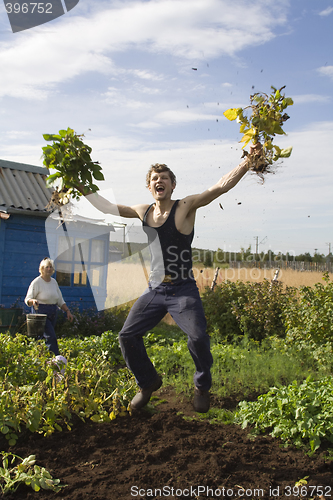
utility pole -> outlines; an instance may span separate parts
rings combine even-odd
[[[258,240],[258,236],[254,237],[254,238],[256,241],[256,248],[255,253],[257,256],[258,252],[258,249],[259,245]]]
[[[329,250],[328,256],[329,255],[330,257],[331,253],[331,243],[326,243],[327,246],[328,244]]]
[[[263,240],[259,243],[258,239],[259,237],[257,236],[253,238],[256,240],[256,252],[255,252],[257,256],[259,253],[259,244],[260,244],[264,243],[267,238],[267,237],[266,235],[264,239],[263,237]]]

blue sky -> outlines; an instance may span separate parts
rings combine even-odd
[[[288,108],[290,119],[285,125],[287,136],[276,139],[282,147],[293,146],[292,156],[262,185],[255,176],[249,174],[231,191],[197,213],[194,247],[237,251],[259,242],[259,251],[300,253],[317,251],[327,255],[330,242],[333,247],[332,146],[333,118],[332,114],[333,78],[333,2],[328,0],[252,1],[201,0],[82,1],[66,15],[39,27],[13,34],[3,4],[0,5],[0,158],[42,166],[41,147],[45,145],[42,133],[54,133],[69,126],[85,136],[85,141],[93,147],[92,159],[101,162],[106,180],[99,184],[102,194],[117,202],[130,205],[150,202],[150,195],[145,186],[146,171],[152,163],[167,163],[177,176],[176,198],[203,191],[240,162],[241,148],[237,123],[224,119],[223,111],[231,107],[247,106],[252,91],[270,92],[270,86],[280,87],[286,85],[285,93],[294,99],[294,106]],[[83,215],[100,218],[100,214],[85,200],[75,209]],[[107,221],[121,220],[110,216]]]

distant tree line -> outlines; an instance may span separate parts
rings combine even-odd
[[[193,262],[202,264],[206,267],[221,267],[228,266],[230,262],[275,262],[277,263],[282,261],[287,262],[295,261],[298,262],[311,262],[318,263],[333,262],[333,257],[332,253],[326,255],[317,253],[315,252],[313,256],[308,252],[297,255],[289,253],[276,253],[270,250],[266,252],[256,253],[252,251],[251,246],[250,245],[247,249],[243,248],[238,252],[229,252],[219,248],[215,251],[202,249],[193,248]]]
[[[242,248],[237,252],[231,252],[223,250],[219,248],[215,251],[207,249],[192,248],[192,256],[194,265],[198,264],[207,267],[229,267],[229,263],[234,262],[260,262],[264,263],[271,262],[290,262],[294,261],[299,262],[310,262],[319,264],[329,262],[333,263],[333,257],[332,253],[326,255],[315,252],[313,256],[308,252],[302,254],[296,255],[289,253],[274,252],[270,250],[266,252],[257,253],[253,252],[251,246],[247,248]],[[126,243],[112,242],[110,245],[110,251],[118,249],[119,255],[117,260],[132,257],[133,262],[139,262],[139,252],[141,252],[146,260],[149,256],[149,252],[147,244],[137,243]]]

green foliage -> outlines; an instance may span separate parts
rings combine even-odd
[[[317,451],[323,439],[333,443],[333,378],[329,376],[317,381],[313,381],[309,378],[301,384],[294,382],[287,387],[273,388],[266,394],[259,396],[257,402],[241,402],[236,417],[236,422],[240,423],[244,429],[251,424],[260,431],[269,430],[271,435],[280,439],[287,444],[293,444],[300,447],[307,443],[312,453]]]
[[[238,321],[242,332],[245,336],[259,341],[267,337],[274,335],[285,337],[285,330],[283,318],[283,312],[285,305],[295,301],[294,288],[287,287],[285,290],[282,282],[276,282],[273,284],[266,278],[263,282],[253,283],[246,283],[244,289],[244,294],[240,295],[232,310]]]
[[[323,439],[330,439],[332,416],[328,407],[333,395],[330,381],[333,368],[333,346],[330,321],[332,317],[332,285],[327,274],[323,276],[326,285],[318,284],[312,288],[285,289],[278,283],[272,286],[267,280],[262,283],[226,282],[216,287],[214,293],[208,288],[203,297],[210,332],[214,363],[212,369],[212,393],[221,398],[230,398],[239,401],[247,397],[267,393],[266,398],[258,399],[258,407],[243,403],[245,417],[238,415],[239,423],[264,422],[260,429],[274,431],[275,435],[287,442],[298,444],[306,442],[314,452]],[[110,317],[96,319],[88,314],[78,314],[77,323],[59,339],[59,348],[68,361],[64,375],[58,372],[43,341],[35,341],[23,335],[0,335],[0,432],[7,438],[9,447],[14,445],[24,431],[36,432],[46,436],[73,426],[73,414],[85,421],[108,422],[119,416],[128,415],[128,404],[137,390],[135,380],[125,367],[119,346],[117,332],[110,329],[101,333],[104,328],[121,318],[110,312]],[[193,393],[194,364],[188,349],[186,336],[178,327],[161,323],[143,338],[148,352],[159,373],[163,375],[164,385],[170,384],[178,391],[189,395]],[[212,423],[231,422],[232,414],[212,411],[207,417]],[[310,316],[303,316],[308,308],[316,315],[312,324]],[[264,415],[272,410],[270,422],[274,416],[274,427]],[[292,321],[289,331],[285,338],[284,327]],[[321,324],[315,328],[319,321],[324,321],[325,334]]]
[[[284,312],[284,319],[286,327],[287,339],[291,341],[299,340],[313,341],[318,344],[328,341],[333,342],[333,283],[330,279],[328,273],[325,273],[323,277],[325,284],[317,283],[313,287],[303,286],[299,288],[299,295],[297,301],[287,302]]]
[[[277,282],[272,285],[268,279],[261,282],[255,283],[239,281],[235,282],[227,281],[215,287],[214,292],[207,288],[202,298],[208,321],[208,331],[222,339],[234,339],[240,336],[245,336],[256,340],[260,340],[273,335],[285,336],[285,330],[283,312],[286,304],[295,301],[295,289],[290,287],[284,288],[282,282]]]
[[[117,332],[107,331],[99,335],[94,335],[90,331],[91,335],[88,337],[72,337],[68,339],[60,341],[66,351],[70,353],[71,358],[93,357],[99,355],[113,366],[117,366],[123,362],[123,360],[119,344]]]
[[[306,340],[295,338],[291,336],[287,336],[283,341],[286,349],[290,349],[292,347],[297,350],[299,358],[305,360],[312,360],[313,366],[317,370],[327,374],[333,373],[333,342],[330,341],[319,343],[310,338]]]
[[[230,425],[234,423],[234,415],[232,411],[226,410],[222,408],[210,408],[206,414],[199,414],[194,417],[183,417],[187,420],[208,420],[210,424],[215,424],[219,425],[223,424],[226,425]]]
[[[47,187],[56,187],[57,196],[52,200],[62,206],[69,202],[70,198],[79,199],[82,194],[77,188],[81,184],[85,194],[98,191],[98,187],[94,184],[94,180],[100,181],[104,179],[99,163],[92,160],[90,155],[93,150],[80,139],[85,136],[76,134],[73,129],[67,127],[67,130],[60,130],[58,134],[44,134],[43,137],[46,141],[53,143],[42,148],[43,152],[44,164],[47,168],[57,170],[47,178]]]
[[[272,386],[289,384],[294,380],[302,381],[310,375],[314,378],[328,375],[333,362],[332,352],[328,352],[322,362],[318,361],[315,353],[309,348],[300,350],[298,345],[286,344],[283,338],[272,337],[260,342],[246,339],[236,342],[223,342],[217,333],[212,335],[211,348],[214,362],[212,369],[212,392],[219,397],[231,397],[240,400],[249,396],[257,395],[268,391]],[[163,373],[164,384],[171,384],[177,391],[191,393],[193,386],[194,365],[187,347],[187,340],[184,334],[179,330],[179,334],[174,328],[174,341],[170,343],[171,337],[166,343],[155,337],[155,343],[146,343],[149,356],[159,373]]]
[[[176,342],[178,342],[184,339],[184,332],[176,325],[169,325],[162,322],[144,336],[144,342],[147,348],[156,344],[161,347],[166,346],[172,346]]]
[[[232,108],[225,111],[224,116],[231,121],[236,120],[240,125],[240,131],[243,135],[240,142],[244,143],[243,148],[251,141],[255,144],[259,141],[263,147],[263,154],[264,164],[262,161],[252,168],[256,171],[261,172],[270,165],[271,165],[279,159],[289,157],[293,148],[282,149],[273,142],[275,135],[286,135],[282,127],[284,122],[290,118],[285,111],[287,107],[293,104],[293,100],[289,97],[285,97],[282,91],[285,87],[278,89],[272,86],[272,91],[270,95],[263,93],[256,93],[250,96],[250,106],[243,108]],[[248,108],[250,111],[250,116],[245,115]]]
[[[147,348],[148,355],[155,366],[158,372],[163,374],[164,383],[171,385],[180,391],[183,390],[187,390],[193,386],[193,379],[194,367],[192,359],[188,349],[186,339],[176,340],[170,345],[156,344]]]
[[[63,337],[70,338],[68,337],[84,338],[92,335],[97,336],[107,331],[119,331],[121,328],[128,311],[127,309],[113,308],[102,311],[98,311],[95,309],[86,309],[80,312],[78,308],[70,306],[70,308],[74,318],[72,322],[67,321],[66,317],[61,314],[58,317],[56,328],[57,336],[58,338]]]
[[[319,372],[322,376],[328,373],[324,367],[317,364],[311,356],[311,354],[299,356],[297,347],[290,345],[286,347],[283,340],[275,336],[260,343],[256,341],[246,339],[239,343],[220,343],[211,345],[214,362],[212,370],[213,386],[214,393],[221,397],[236,397],[240,399],[266,392],[274,385],[280,386],[288,384],[295,380],[302,381],[310,375],[317,377]]]
[[[220,340],[236,338],[242,334],[239,323],[232,311],[233,306],[238,300],[242,292],[244,286],[242,282],[232,282],[228,280],[221,284],[215,287],[214,291],[212,291],[207,287],[202,297],[203,304],[207,320],[207,329],[208,333],[219,332],[216,334],[222,338]]]
[[[193,362],[188,350],[186,337],[183,331],[178,326],[161,323],[145,335],[144,340],[148,355],[155,366],[158,372],[163,374],[164,385],[169,384],[180,390],[185,387],[192,385],[193,367]]]
[[[50,490],[58,493],[64,485],[61,485],[59,479],[53,479],[50,473],[43,467],[36,465],[35,455],[31,455],[23,459],[16,455],[11,453],[1,452],[3,458],[2,461],[2,467],[0,467],[0,487],[3,494],[15,492],[22,483],[30,487],[37,492],[41,489]],[[21,461],[18,465],[14,465],[14,463],[19,460]]]
[[[88,419],[98,422],[110,421],[118,415],[125,416],[128,405],[136,390],[135,378],[125,369],[119,367],[121,355],[118,343],[115,350],[116,333],[107,332],[98,337],[90,337],[84,340],[76,339],[60,340],[59,344],[62,354],[69,360],[64,376],[57,372],[55,365],[51,363],[49,353],[43,341],[39,342],[29,340],[21,334],[13,338],[8,335],[0,334],[0,430],[6,437],[10,445],[14,445],[24,429],[47,436],[56,431],[61,431],[64,426],[71,430],[72,414],[78,415],[82,420]]]
[[[204,262],[204,266],[207,268],[208,267],[212,267],[213,265],[212,256],[212,252],[207,252],[209,253],[206,253]]]

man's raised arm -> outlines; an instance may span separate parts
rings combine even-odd
[[[115,204],[110,202],[97,193],[91,193],[85,196],[88,201],[96,208],[103,213],[128,218],[142,218],[146,207],[146,205],[138,205],[130,207],[125,205]]]
[[[252,154],[261,150],[261,144],[258,143],[254,146],[250,146],[250,153],[241,163],[228,173],[221,178],[216,184],[200,194],[190,196],[186,198],[186,201],[189,205],[190,210],[194,210],[207,205],[220,196],[234,187],[249,170],[252,164]]]

